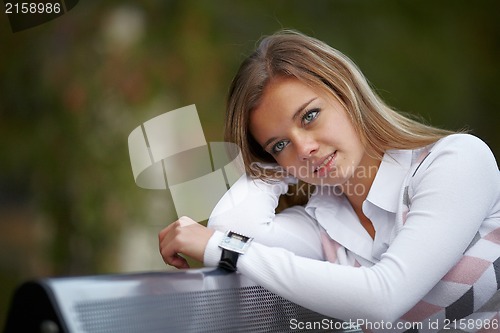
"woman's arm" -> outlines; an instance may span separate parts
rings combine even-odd
[[[222,232],[229,230],[247,235],[264,245],[284,248],[298,255],[314,259],[323,260],[323,253],[320,241],[320,230],[317,222],[310,217],[301,206],[296,206],[285,209],[280,214],[275,214],[275,210],[278,204],[279,196],[287,192],[288,186],[288,181],[279,181],[268,183],[258,179],[252,179],[244,174],[221,199],[212,213],[208,223],[208,229],[188,217],[183,216],[159,232],[159,250],[165,263],[180,268],[189,268],[188,263],[179,253],[186,255],[203,263],[203,254],[209,240],[216,229]],[[217,261],[221,258],[219,252]]]
[[[257,179],[253,179],[244,174],[229,190],[220,201],[212,213],[208,223],[209,228],[224,232],[230,230],[252,237],[258,242],[265,245],[284,248],[298,255],[314,259],[323,260],[323,253],[320,241],[320,230],[317,222],[310,217],[301,206],[290,207],[277,214],[274,213],[278,204],[279,197],[287,192],[289,181],[278,181],[270,183]]]

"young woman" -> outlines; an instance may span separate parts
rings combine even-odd
[[[214,267],[230,253],[229,265],[269,290],[303,306],[332,317],[345,320],[361,319],[374,323],[394,323],[393,328],[402,328],[397,323],[422,323],[419,328],[426,332],[451,327],[476,331],[500,327],[498,309],[489,309],[487,304],[500,286],[500,175],[495,158],[486,144],[474,136],[449,132],[421,124],[394,111],[377,97],[357,67],[344,55],[320,41],[296,32],[283,31],[263,39],[255,52],[244,61],[231,85],[227,108],[226,141],[235,142],[242,150],[247,173],[228,192],[215,209],[206,228],[184,216],[159,233],[160,251],[165,263],[184,269],[188,263],[178,254],[184,254]],[[298,181],[313,185],[315,190],[304,205],[296,205],[276,213],[280,196],[296,194],[287,192]],[[243,255],[235,255],[232,248],[222,249],[227,229],[255,239],[247,245],[239,235],[230,241],[249,247]],[[246,196],[235,208],[231,206],[235,196]],[[305,187],[294,187],[297,193]]]

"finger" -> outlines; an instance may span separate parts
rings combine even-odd
[[[173,222],[168,225],[163,229],[159,232],[159,238],[160,240],[164,238],[167,233],[172,229],[176,227],[179,223],[178,220],[174,222]]]
[[[168,258],[174,254],[179,252],[177,248],[177,243],[175,240],[175,229],[170,228],[170,229],[165,232],[160,232],[159,237],[159,241],[158,245],[159,247],[159,251],[163,258]]]
[[[170,224],[159,232],[158,237],[160,243],[162,242],[165,237],[165,235],[169,233],[173,229],[181,227],[185,227],[193,224],[197,224],[197,222],[190,218],[186,216],[182,216],[176,221]]]
[[[171,239],[171,234],[166,234],[166,236],[163,240],[159,245],[159,251],[162,257],[164,262],[168,265],[170,265],[175,266],[175,265],[178,261],[177,257],[179,257],[178,253],[180,252],[178,246],[178,245],[175,239]]]
[[[167,233],[172,229],[178,227],[183,227],[188,226],[194,224],[198,223],[197,222],[190,218],[186,216],[182,216],[176,221],[170,224],[159,232],[159,238],[160,240],[164,238]]]
[[[168,265],[173,266],[179,269],[189,268],[189,265],[186,259],[176,253],[172,254],[174,255],[168,256],[163,256],[163,258],[164,262]]]
[[[177,254],[176,254],[170,259],[172,259],[170,265],[171,265],[179,269],[185,269],[190,267],[186,259],[181,256]]]

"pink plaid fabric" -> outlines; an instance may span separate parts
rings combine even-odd
[[[435,332],[439,329],[432,329],[430,322],[438,322],[441,330],[453,329],[458,332],[487,332],[488,328],[500,333],[499,322],[493,319],[500,315],[499,308],[490,308],[486,304],[500,288],[500,229],[495,223],[485,220],[460,260],[424,298],[400,319],[409,322],[421,322],[425,324],[422,329],[408,332]],[[411,176],[406,179],[401,202],[399,223],[401,228],[406,222],[407,215],[411,207],[411,188],[409,184],[419,167],[430,152],[424,151],[418,159],[418,164]]]

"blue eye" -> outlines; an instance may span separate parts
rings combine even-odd
[[[277,142],[272,148],[272,152],[273,154],[277,154],[283,150],[286,147],[288,143],[287,142],[282,140],[282,141]]]
[[[302,122],[305,124],[309,124],[311,122],[315,119],[316,119],[319,114],[320,110],[316,108],[311,110],[310,110],[305,113],[302,118]]]

